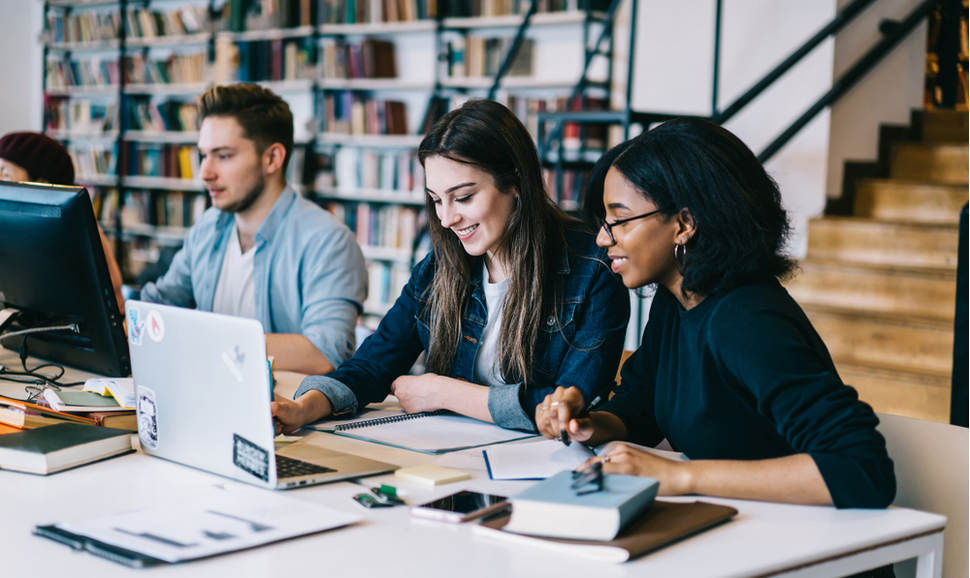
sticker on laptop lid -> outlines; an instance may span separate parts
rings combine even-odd
[[[236,466],[250,474],[264,481],[269,481],[269,452],[238,435],[239,434],[233,434],[233,462]]]
[[[157,406],[154,392],[150,389],[142,385],[138,385],[136,399],[138,430],[140,440],[142,445],[151,449],[157,449],[158,445],[158,417]]]
[[[160,342],[164,338],[165,330],[163,319],[157,310],[151,310],[146,317],[146,326],[149,337],[156,342]]]
[[[224,351],[222,354],[222,359],[236,380],[241,383],[243,382],[243,375],[242,371],[246,355],[242,350],[239,345],[236,345],[232,351]]]
[[[128,321],[127,325],[128,329],[128,335],[130,344],[135,345],[141,345],[145,329],[145,322],[140,319],[140,313],[138,309],[132,306],[128,311]]]

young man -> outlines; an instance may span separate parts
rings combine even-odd
[[[318,375],[329,372],[354,353],[354,328],[366,296],[367,278],[363,255],[352,233],[321,208],[300,196],[285,180],[284,174],[293,146],[293,117],[287,104],[276,94],[257,85],[214,86],[198,98],[201,123],[199,142],[201,179],[205,182],[213,205],[188,233],[168,272],[155,282],[146,284],[141,293],[142,300],[258,319],[267,333],[267,354],[275,357],[276,368]]]
[[[74,186],[75,172],[72,160],[67,150],[57,141],[41,133],[29,132],[11,132],[0,138],[0,181],[29,182],[69,186]],[[124,300],[122,294],[122,275],[114,255],[112,247],[98,222],[98,230],[117,302],[124,313]]]

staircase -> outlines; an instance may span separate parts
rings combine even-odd
[[[826,344],[844,382],[856,388],[861,398],[880,412],[948,423],[952,370],[959,211],[968,200],[968,116],[966,112],[922,112],[916,114],[906,140],[880,144],[881,160],[858,172],[868,178],[852,179],[847,166],[847,190],[852,216],[825,216],[809,223],[808,250],[799,275],[788,284],[789,293],[800,303]],[[900,135],[900,128],[880,133]]]

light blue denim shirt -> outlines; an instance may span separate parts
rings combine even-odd
[[[303,334],[336,367],[352,355],[355,348],[354,330],[366,296],[367,274],[363,256],[354,236],[345,226],[336,222],[328,212],[296,193],[292,187],[287,185],[256,233],[253,272],[256,315],[267,333]],[[154,283],[147,283],[141,291],[141,300],[211,311],[227,245],[231,237],[235,216],[213,207],[189,230],[183,246],[175,256],[169,270]]]

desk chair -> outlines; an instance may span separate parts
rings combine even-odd
[[[937,513],[948,517],[944,534],[943,565],[942,575],[948,578],[968,578],[968,470],[968,455],[970,448],[967,428],[904,417],[878,413],[880,423],[877,429],[886,439],[888,452],[895,464],[897,495],[892,505]],[[895,565],[897,578],[915,576],[914,560]]]

